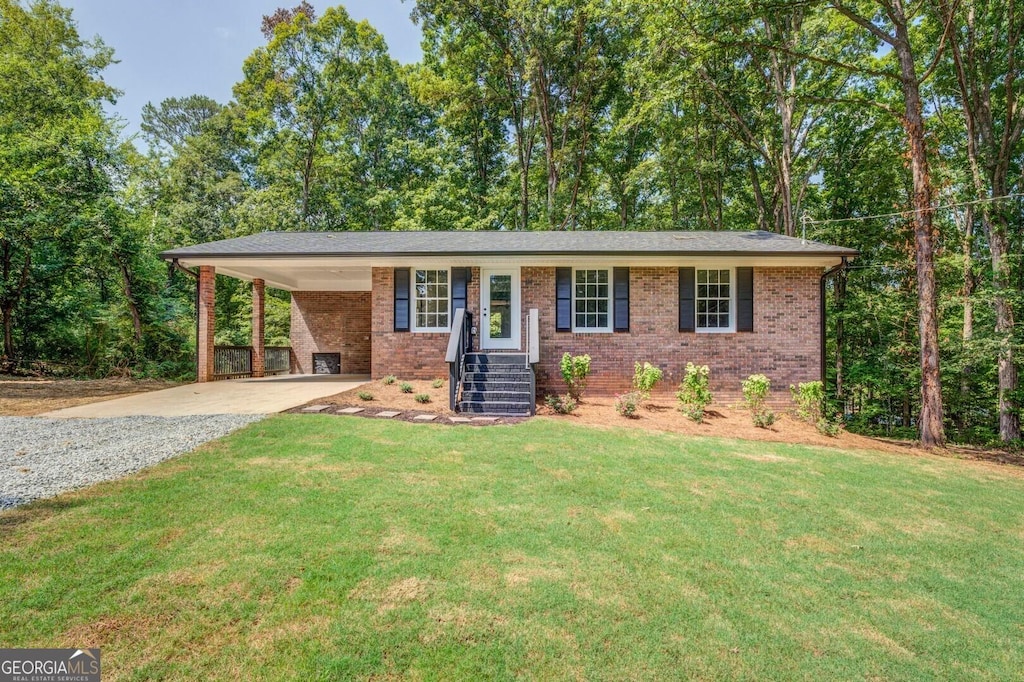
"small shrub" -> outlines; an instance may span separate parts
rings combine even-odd
[[[796,413],[801,420],[816,425],[823,420],[825,399],[824,386],[821,381],[814,381],[790,386],[790,391],[793,399],[797,406]]]
[[[773,424],[776,418],[774,412],[765,404],[770,392],[771,381],[764,374],[755,374],[750,376],[742,382],[742,390],[745,404],[750,411],[754,425],[760,428],[767,428]]]
[[[708,365],[698,366],[687,362],[684,378],[679,387],[676,396],[680,404],[679,409],[688,417],[697,423],[702,423],[706,408],[712,401],[713,397],[709,387],[709,369]]]
[[[631,418],[636,418],[636,414],[639,407],[643,400],[643,396],[638,392],[635,391],[616,396],[615,403],[615,409],[617,413],[624,417]]]
[[[391,385],[397,382],[397,378],[393,375],[386,375],[382,381],[384,385]]]
[[[578,404],[576,400],[570,395],[561,396],[552,394],[545,397],[545,404],[554,411],[559,414],[570,414],[577,408]]]
[[[432,400],[429,394],[418,394],[413,397],[419,403],[428,403]]]
[[[633,382],[634,392],[640,394],[642,400],[648,400],[655,385],[663,379],[663,373],[661,369],[647,362],[641,363],[636,361]]]
[[[366,401],[371,401],[375,398],[372,393],[365,391],[360,391],[357,395],[361,400]]]
[[[413,386],[407,382],[404,382],[399,385],[399,390],[403,393],[409,394],[413,392]]]
[[[586,387],[586,381],[590,371],[591,359],[589,355],[573,356],[566,352],[561,359],[560,366],[562,376],[567,388],[568,395],[576,401],[580,399]]]
[[[838,419],[830,420],[823,417],[816,422],[815,426],[819,433],[834,438],[838,437],[842,429],[842,422]]]
[[[444,383],[444,379],[438,378],[434,380],[433,380],[432,384],[431,384],[433,388],[438,389],[443,387]]]

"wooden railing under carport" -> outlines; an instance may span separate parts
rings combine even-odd
[[[214,370],[213,374],[215,379],[227,379],[251,377],[253,364],[253,348],[249,346],[214,346]],[[268,346],[265,348],[264,365],[264,374],[269,375],[286,373],[290,372],[290,347]]]

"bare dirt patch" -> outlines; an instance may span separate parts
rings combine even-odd
[[[449,400],[449,384],[447,378],[439,388],[434,388],[431,381],[414,380],[404,381],[399,377],[395,383],[386,386],[382,381],[377,380],[356,388],[325,398],[316,399],[315,403],[336,406],[355,406],[367,408],[387,409],[446,415],[453,415],[452,411],[448,408]],[[417,402],[414,396],[422,394],[430,395],[430,401],[426,403]],[[405,393],[400,390],[401,383],[407,383],[412,386],[412,392]],[[373,400],[364,400],[359,397],[361,393],[371,394]]]
[[[287,411],[291,413],[302,413],[305,408],[312,405],[327,406],[320,414],[335,414],[346,408],[360,408],[364,410],[352,416],[375,418],[381,411],[394,411],[400,413],[390,419],[397,421],[417,422],[416,417],[422,415],[438,415],[437,419],[425,423],[452,425],[450,417],[471,418],[479,416],[470,414],[455,414],[449,407],[449,391],[447,378],[442,386],[435,388],[432,381],[416,380],[405,382],[400,378],[395,383],[388,385],[379,380],[330,396],[318,399]],[[460,425],[482,426],[522,422],[526,417],[502,416],[495,419],[477,420]],[[429,402],[423,403],[416,401],[415,396],[423,394],[430,396]],[[413,391],[407,393],[400,390],[401,383],[408,383]],[[359,394],[368,394],[372,396],[371,400],[364,400]],[[399,443],[384,443],[392,446]]]
[[[85,380],[35,378],[14,378],[0,377],[0,416],[33,416],[54,410],[108,400],[134,394],[167,388],[178,385],[174,382],[152,379],[137,380],[120,378]]]

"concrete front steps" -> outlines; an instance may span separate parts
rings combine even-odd
[[[481,415],[510,416],[530,416],[533,410],[531,388],[534,372],[527,362],[526,353],[484,352],[466,353],[461,398],[458,404],[458,412]]]

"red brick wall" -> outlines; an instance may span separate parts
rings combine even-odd
[[[448,377],[448,367],[445,359],[450,333],[394,332],[394,295],[393,268],[372,268],[372,319],[373,353],[371,375],[375,380],[391,373],[401,379],[430,379]],[[479,324],[480,270],[475,267],[471,269],[471,279],[467,287],[467,308],[474,316],[474,324]]]
[[[263,377],[265,373],[265,281],[257,278],[252,280],[252,314],[251,331],[252,361],[252,377]]]
[[[197,378],[197,382],[204,382],[213,381],[214,368],[215,330],[215,296],[216,274],[214,266],[200,266],[198,284],[199,290],[197,315],[198,319]]]
[[[563,391],[558,365],[563,352],[592,355],[591,391],[600,395],[628,390],[635,361],[649,361],[661,367],[666,374],[660,390],[665,393],[675,391],[687,362],[710,365],[712,386],[718,400],[738,400],[741,380],[753,373],[764,373],[772,380],[776,401],[788,400],[788,385],[820,378],[819,313],[819,268],[754,268],[754,332],[714,334],[678,332],[678,268],[633,267],[630,271],[630,332],[590,334],[560,333],[554,332],[554,267],[523,267],[521,272],[524,351],[526,342],[525,316],[531,307],[540,310],[541,360],[538,366],[538,393]],[[372,275],[372,360],[369,370],[374,379],[392,374],[404,379],[426,379],[447,376],[445,357],[449,333],[393,332],[393,268],[374,268]],[[479,325],[479,268],[473,268],[468,291],[468,308]],[[296,335],[296,298],[339,295],[298,293],[293,295],[293,345],[298,355],[300,335]],[[325,330],[340,317],[324,318]]]
[[[659,392],[673,392],[682,378],[686,362],[710,365],[712,389],[718,399],[736,400],[740,394],[740,381],[752,373],[764,373],[771,379],[776,400],[787,400],[789,384],[820,379],[819,312],[819,270],[812,268],[754,268],[754,333],[695,333],[678,331],[678,268],[631,267],[630,272],[630,331],[626,333],[555,333],[555,268],[523,267],[522,272],[523,316],[531,307],[540,310],[541,359],[537,368],[538,394],[564,391],[558,363],[563,353],[592,355],[589,390],[604,395],[629,390],[635,361],[648,361],[663,369],[665,376]]]
[[[312,374],[312,353],[317,352],[337,352],[341,354],[341,371],[345,374],[369,374],[371,365],[371,292],[325,292],[295,291],[291,297],[291,321],[292,373]]]

